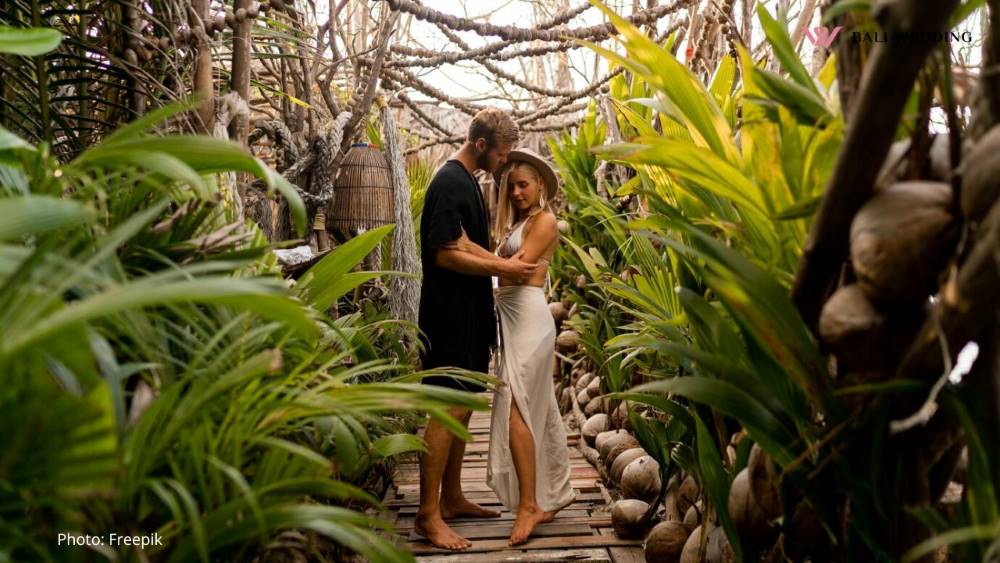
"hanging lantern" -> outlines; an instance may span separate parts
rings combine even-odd
[[[367,230],[394,222],[394,197],[390,169],[382,152],[373,146],[363,143],[353,145],[346,154],[337,172],[334,184],[334,197],[328,213],[329,226],[340,229],[355,231],[360,229]]]

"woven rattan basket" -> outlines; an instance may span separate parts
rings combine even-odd
[[[382,152],[377,148],[367,144],[355,144],[348,151],[339,167],[334,184],[334,197],[327,214],[329,227],[346,230],[369,229],[394,222],[394,205],[393,190],[389,166]]]

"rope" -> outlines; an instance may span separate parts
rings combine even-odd
[[[567,93],[563,91],[530,84],[505,71],[488,60],[484,59],[477,62],[496,76],[535,94],[553,97],[566,97],[574,99],[587,95],[595,84],[599,85],[604,83],[614,76],[622,72],[621,68],[613,71],[603,78],[583,89],[576,92]],[[469,45],[456,34],[445,26],[437,23],[437,26],[447,38],[464,51],[469,50]]]
[[[380,113],[380,120],[382,124],[384,150],[390,169],[394,196],[395,228],[393,233],[392,262],[395,271],[419,275],[421,267],[416,248],[416,239],[410,205],[410,190],[405,168],[405,159],[397,125],[388,104],[381,104]],[[393,318],[409,321],[413,323],[417,322],[420,297],[420,285],[418,280],[410,277],[394,276],[389,280],[389,306]]]
[[[512,26],[500,26],[488,23],[478,23],[466,18],[449,15],[423,6],[412,0],[386,0],[392,10],[406,12],[421,20],[436,24],[442,24],[456,31],[472,31],[483,36],[496,36],[509,41],[564,41],[568,39],[587,39],[593,41],[601,41],[618,32],[611,22],[582,28],[553,30],[549,29],[523,28]],[[636,26],[648,25],[688,5],[687,0],[677,0],[673,3],[636,12],[625,19]]]
[[[247,145],[251,145],[264,136],[268,137],[272,142],[275,147],[281,149],[283,153],[283,157],[279,168],[284,169],[300,159],[300,152],[299,147],[287,125],[282,120],[259,120],[254,123],[255,128],[248,136],[247,141]]]
[[[213,130],[213,137],[229,140],[228,125],[237,118],[249,119],[250,109],[246,101],[234,90],[215,99],[215,116]],[[237,220],[242,223],[245,218],[245,213],[243,203],[236,185],[237,181],[235,173],[230,172],[222,174],[222,186],[223,196],[231,201]]]

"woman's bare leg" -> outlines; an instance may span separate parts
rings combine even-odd
[[[543,521],[545,514],[538,505],[535,494],[535,485],[536,477],[534,441],[530,430],[523,419],[516,402],[512,397],[510,410],[509,435],[511,452],[519,485],[519,503],[516,517],[510,539],[510,545],[517,545],[525,542],[537,524]]]

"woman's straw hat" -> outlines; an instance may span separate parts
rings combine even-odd
[[[501,190],[505,190],[506,186],[499,186],[501,180],[509,169],[511,164],[515,162],[524,162],[532,165],[540,173],[545,189],[545,200],[551,202],[557,193],[559,184],[558,176],[553,166],[544,158],[528,148],[519,148],[511,151],[507,157],[507,164],[502,168],[501,173],[497,179],[498,186]]]

